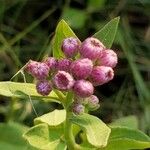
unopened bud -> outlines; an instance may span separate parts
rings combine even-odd
[[[70,69],[71,72],[75,78],[80,79],[86,79],[91,73],[93,68],[93,64],[91,60],[87,58],[83,58],[85,59],[80,59],[73,62],[72,63]]]
[[[84,98],[88,97],[94,93],[94,88],[91,82],[84,80],[77,80],[74,85],[74,88],[73,89],[76,95],[80,97]]]
[[[72,58],[78,53],[79,47],[79,40],[77,38],[71,37],[69,38],[64,39],[63,43],[62,44],[62,50],[67,58]]]
[[[37,92],[42,95],[45,96],[50,95],[48,94],[52,91],[52,87],[50,82],[46,80],[42,81],[38,81],[36,85]]]
[[[74,84],[74,80],[72,76],[67,72],[63,71],[58,71],[54,77],[53,80],[54,84],[56,87],[57,88],[61,90],[68,90],[72,88]]]
[[[72,109],[73,113],[77,115],[82,115],[80,114],[84,113],[84,111],[85,107],[81,104],[77,103],[74,103]]]
[[[114,72],[112,68],[111,67],[101,66],[98,66],[94,67],[90,77],[90,80],[93,84],[95,86],[101,85],[106,83],[113,79],[114,75]]]
[[[70,59],[60,59],[58,62],[58,64],[57,69],[63,71],[70,72],[70,66],[72,62]]]
[[[98,61],[97,59],[98,65],[103,66],[107,66],[113,68],[115,67],[118,61],[117,54],[112,50],[107,49],[107,50],[102,51],[100,57],[98,57]]]
[[[97,59],[100,55],[101,51],[102,51],[106,48],[105,47],[97,38],[91,37],[89,38],[88,38],[84,41],[83,42],[81,45],[80,49],[80,53],[83,58],[88,58],[92,60],[93,60]]]

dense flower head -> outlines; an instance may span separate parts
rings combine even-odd
[[[103,51],[102,51],[100,56],[99,56],[97,61],[98,63],[98,65],[105,66],[107,66],[113,68],[117,65],[118,60],[117,55],[113,50],[107,49]]]
[[[85,42],[84,40],[82,44],[81,43],[80,51],[79,51],[81,55],[81,57],[85,58],[89,58],[89,59],[93,60],[97,59],[100,55],[100,54],[105,48],[105,47],[97,38],[91,37],[86,39],[85,38]]]
[[[57,69],[60,70],[70,72],[70,66],[72,62],[70,59],[67,59],[66,58],[58,60],[58,62]]]
[[[85,112],[84,111],[85,108],[82,104],[78,103],[73,103],[72,110],[74,114],[79,115]]]
[[[80,97],[84,98],[88,97],[94,93],[94,88],[91,82],[84,80],[77,80],[74,84],[73,90],[76,95]]]
[[[62,43],[62,48],[61,46],[62,50],[67,58],[71,58],[75,57],[75,56],[78,52],[80,44],[78,39],[73,37],[69,37],[69,38],[64,39]]]
[[[91,60],[87,58],[83,58],[85,59],[79,59],[73,62],[72,63],[70,69],[70,71],[76,79],[86,79],[91,73],[93,68],[93,64]]]
[[[52,87],[50,82],[46,80],[41,80],[43,81],[38,81],[36,84],[36,89],[38,93],[44,96],[50,95],[48,94],[52,91]]]
[[[53,79],[53,84],[54,82],[55,87],[61,90],[69,90],[73,87],[74,83],[74,79],[73,78],[68,72],[62,71],[58,71],[55,75]]]
[[[97,66],[93,68],[90,78],[90,80],[93,84],[95,86],[101,85],[106,83],[113,79],[114,75],[114,72],[112,68],[111,67],[103,66]]]
[[[56,70],[57,66],[57,60],[53,57],[47,57],[43,62],[48,66],[50,71],[52,71]]]
[[[49,73],[49,66],[48,68],[47,64],[41,62],[31,61],[33,60],[29,61],[29,62],[26,67],[27,72],[31,74],[31,75],[37,79],[41,79],[40,80],[47,78],[45,77],[48,77]]]
[[[89,110],[94,110],[98,109],[100,105],[99,100],[97,96],[93,95],[94,91],[94,86],[102,85],[108,82],[113,79],[114,75],[113,69],[116,65],[118,60],[117,55],[114,51],[105,47],[97,38],[92,37],[86,38],[81,44],[78,38],[70,37],[63,40],[61,47],[64,54],[65,58],[57,59],[53,57],[48,57],[41,62],[34,61],[30,60],[26,65],[25,70],[34,77],[37,81],[36,85],[36,89],[38,93],[44,96],[48,95],[52,89],[56,89],[62,91],[65,97],[67,95],[67,91],[73,93],[74,100],[70,106],[72,106],[72,112],[77,115],[83,114],[85,108]],[[80,57],[75,57],[79,51]]]

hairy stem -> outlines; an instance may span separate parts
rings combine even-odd
[[[75,145],[76,145],[74,137],[72,131],[72,125],[69,119],[71,117],[71,113],[68,111],[66,111],[66,116],[65,129],[64,134],[65,132],[65,137],[66,143],[68,147],[69,150],[74,150],[75,149]]]
[[[66,110],[66,119],[64,129],[65,138],[67,146],[69,150],[81,150],[80,145],[77,144],[75,140],[75,138],[73,134],[72,128],[72,124],[70,120],[70,118],[71,118],[73,114],[70,108],[73,101],[73,97],[74,97],[72,92],[71,91],[69,92],[68,93],[66,97],[66,101],[64,102],[66,102],[64,106],[64,107]]]

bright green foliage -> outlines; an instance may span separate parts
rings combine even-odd
[[[56,110],[58,109],[54,110],[54,111],[47,114],[45,114],[35,119],[34,122],[35,124],[46,123],[50,126],[56,126],[61,124],[65,121],[66,117],[66,111],[64,110]]]
[[[55,150],[53,149],[61,150],[65,150],[66,148],[66,146],[64,142],[63,141],[63,130],[62,126],[56,127],[51,127],[44,123],[42,124],[40,124],[33,127],[27,132],[24,134],[24,138],[33,146],[41,150],[50,150],[48,149]]]
[[[52,44],[53,56],[57,58],[65,57],[64,56],[64,55],[61,49],[61,44],[63,40],[64,39],[68,37],[74,37],[78,38],[77,37],[72,30],[64,20],[62,20],[58,23],[55,33],[55,35],[53,39]]]
[[[112,127],[111,130],[111,132],[107,147],[102,150],[121,150],[138,149],[142,149],[149,148],[150,146],[150,138],[148,136],[141,132],[141,131],[128,128],[122,127]]]
[[[30,96],[34,99],[41,99],[50,101],[54,101],[58,100],[58,98],[56,94],[52,91],[49,96],[44,97],[40,95],[36,92],[35,84],[25,83],[13,82],[7,81],[9,82],[0,82],[0,95],[2,95],[8,97],[26,98],[28,98],[28,96]]]
[[[106,47],[107,48],[111,48],[112,45],[115,37],[118,26],[119,20],[120,18],[118,17],[113,19],[105,25],[101,30],[94,34],[94,37],[98,38]]]
[[[97,147],[103,147],[107,145],[107,141],[109,137],[110,132],[111,132],[109,127],[105,126],[107,125],[105,124],[99,119],[98,118],[88,114],[82,114],[84,115],[74,116],[70,119],[72,123],[73,123],[80,126],[83,131],[85,131],[87,138],[88,142],[94,146]]]
[[[24,134],[25,139],[33,146],[40,149],[45,150],[52,149],[65,150],[66,148],[66,146],[63,140],[63,124],[62,124],[65,120],[66,114],[65,110],[54,110],[54,111],[44,115],[35,119],[34,122],[36,125],[33,127],[28,131]]]
[[[27,131],[28,128],[19,124],[11,122],[7,124],[3,123],[0,124],[0,149],[3,150],[27,150],[27,146],[30,150],[34,150],[35,149],[31,149],[31,145],[30,147],[22,137],[22,134],[26,131]]]

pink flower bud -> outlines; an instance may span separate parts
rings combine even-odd
[[[87,97],[88,101],[88,107],[90,110],[94,110],[98,109],[100,105],[99,104],[99,100],[97,96],[93,95],[91,95],[88,99]]]
[[[93,94],[94,90],[94,88],[91,82],[84,80],[77,80],[74,85],[74,88],[73,89],[76,95],[83,98],[88,97]]]
[[[49,67],[44,63],[33,61],[32,60],[30,61],[29,62],[26,67],[27,72],[29,73],[34,77],[40,80],[45,79],[47,76],[48,78],[49,71]]]
[[[27,72],[31,74],[33,69],[37,64],[38,62],[37,61],[29,60],[29,61],[26,66],[25,69]]]
[[[53,80],[54,84],[56,87],[57,88],[61,90],[68,90],[72,88],[74,84],[74,80],[72,76],[68,73],[64,71],[58,71],[56,75],[54,76]]]
[[[75,78],[80,79],[86,79],[91,73],[93,68],[93,64],[91,60],[87,58],[83,58],[85,59],[80,59],[73,62],[72,63],[70,68],[70,72],[72,73]]]
[[[65,56],[69,58],[73,58],[78,52],[79,46],[79,40],[77,38],[71,37],[69,38],[64,39],[63,43],[62,44],[62,51],[64,52]]]
[[[45,65],[46,63],[48,67],[49,67],[50,71],[54,71],[57,67],[57,60],[53,57],[47,57],[44,61]]]
[[[94,85],[95,86],[101,85],[106,83],[113,79],[114,75],[114,72],[112,68],[111,67],[101,66],[98,66],[94,67],[90,77],[90,80]]]
[[[37,92],[42,95],[44,96],[49,95],[49,94],[52,90],[52,87],[49,81],[45,80],[43,81],[38,81],[36,85]]]
[[[58,62],[58,64],[57,69],[63,71],[70,72],[70,66],[72,62],[70,59],[60,59]]]
[[[98,59],[98,65],[105,66],[107,66],[113,68],[115,67],[118,61],[117,54],[112,50],[109,49],[102,51],[100,57]]]
[[[97,39],[93,37],[89,37],[91,38],[88,38],[84,41],[83,42],[81,45],[80,49],[80,53],[82,57],[92,59],[90,60],[94,60],[96,59],[100,56],[101,50],[102,52],[105,48],[105,46]]]
[[[74,103],[72,109],[73,113],[77,115],[82,115],[80,114],[84,113],[84,111],[85,107],[81,104],[79,103]]]

